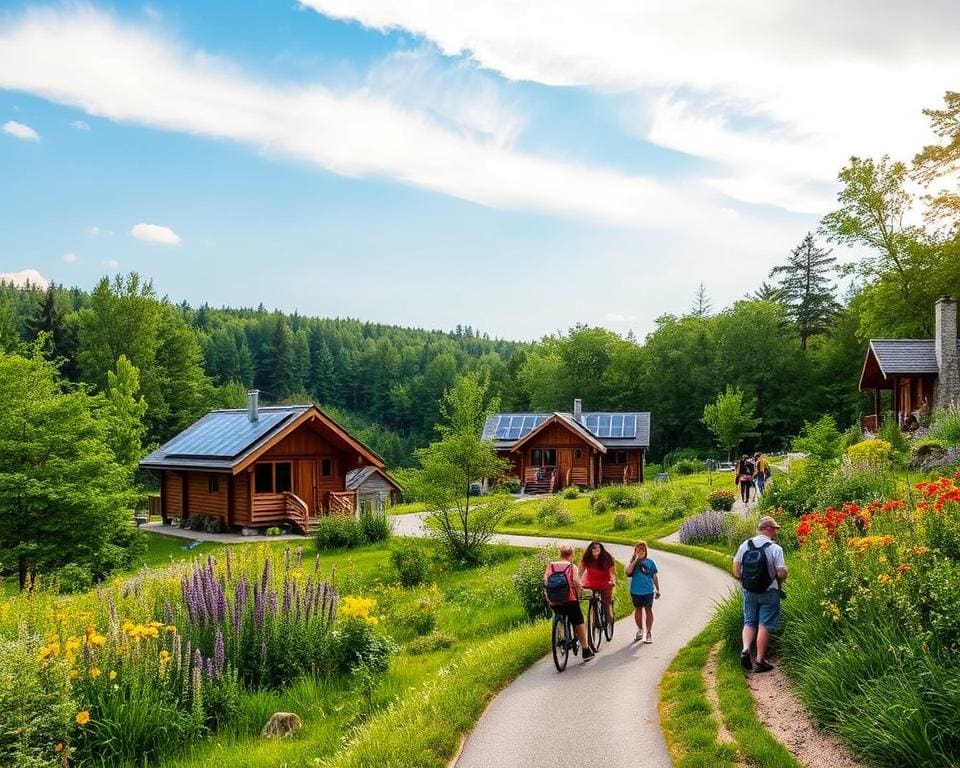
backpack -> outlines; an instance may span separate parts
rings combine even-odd
[[[765,553],[771,542],[765,542],[761,547],[757,548],[751,538],[747,543],[747,550],[742,557],[741,566],[741,584],[744,590],[753,593],[761,594],[767,591],[773,580],[770,574]]]
[[[551,571],[546,577],[544,581],[544,589],[547,602],[551,606],[564,604],[571,601],[570,595],[572,588],[572,584],[569,578],[570,569],[573,567],[572,563],[562,570],[554,570],[555,564],[550,564]]]

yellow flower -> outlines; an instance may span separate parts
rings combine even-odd
[[[164,649],[165,650],[161,650],[159,656],[161,664],[165,664],[170,661],[171,655],[168,651]]]
[[[377,621],[377,618],[370,615],[377,602],[374,599],[354,596],[345,597],[340,611],[342,615],[349,619],[356,619],[366,621],[374,625]]]
[[[82,726],[86,724],[90,721],[90,716],[89,711],[85,710],[80,710],[77,714],[75,719],[77,724]]]
[[[89,676],[94,680],[100,677],[102,673],[98,667],[92,667],[89,671]]]
[[[111,670],[109,673],[108,677],[110,681],[111,681],[115,680],[117,676],[117,672],[115,670]]]
[[[165,630],[168,634],[172,634],[176,632],[176,626],[172,625],[166,625]]]
[[[883,585],[889,585],[893,580],[889,575],[885,573],[881,573],[878,577],[877,581]]]

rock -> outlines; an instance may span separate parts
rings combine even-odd
[[[278,712],[273,714],[261,732],[261,738],[284,738],[291,735],[301,728],[302,724],[301,720],[297,714],[285,712]]]

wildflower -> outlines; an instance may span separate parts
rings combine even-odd
[[[62,752],[64,748],[63,742],[59,742],[55,744],[54,749],[55,752],[58,753]]]
[[[91,679],[97,680],[102,674],[101,670],[97,667],[91,667],[88,673]]]
[[[911,549],[911,553],[915,556],[923,556],[929,552],[929,548],[925,546],[916,546]]]
[[[159,657],[161,664],[165,664],[169,662],[171,655],[166,649],[160,651]]]
[[[882,585],[888,585],[892,583],[893,579],[886,573],[882,573],[878,576],[877,581]]]
[[[117,672],[115,670],[111,670],[109,673],[108,678],[111,682],[115,680],[117,676]]]
[[[78,670],[72,668],[69,672],[69,679],[74,680],[78,678]]]
[[[167,625],[166,625],[164,629],[165,629],[166,633],[171,634],[175,633],[177,630],[176,626],[172,625],[173,624],[169,624]]]
[[[75,719],[77,724],[82,726],[87,724],[90,720],[90,716],[89,711],[85,710],[80,710],[77,714]]]
[[[910,565],[905,563],[901,563],[897,568],[897,573],[901,576],[906,573],[910,571],[911,569]]]
[[[839,607],[834,603],[830,601],[826,601],[821,604],[827,609],[827,615],[836,623],[840,621],[841,617],[841,613]]]

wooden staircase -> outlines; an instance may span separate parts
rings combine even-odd
[[[526,469],[525,473],[524,492],[527,494],[551,494],[555,492],[557,484],[557,477],[558,473],[556,468],[538,468],[532,467]]]

